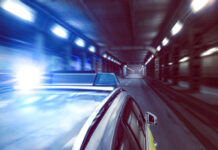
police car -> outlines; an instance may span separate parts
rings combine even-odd
[[[68,149],[77,150],[155,150],[156,146],[149,126],[157,124],[157,117],[153,114],[149,112],[143,114],[136,101],[123,89],[119,87],[119,82],[115,75],[110,73],[85,73],[81,74],[69,73],[55,73],[44,75],[41,79],[39,84],[35,81],[33,85],[29,82],[36,80],[36,72],[35,76],[27,82],[19,81],[20,77],[16,77],[16,81],[13,87],[13,91],[2,93],[0,99],[0,149],[3,150],[18,150],[59,149],[68,150]]]

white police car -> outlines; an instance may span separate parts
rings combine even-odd
[[[58,73],[54,73],[42,77],[41,83],[32,85],[28,84],[22,85],[21,82],[17,82],[13,85],[15,90],[1,94],[0,101],[0,150],[19,150],[58,149],[69,150],[67,149],[80,150],[86,149],[89,150],[138,150],[156,150],[154,141],[150,129],[150,125],[156,124],[157,120],[156,116],[150,113],[143,114],[135,100],[126,91],[119,87],[119,82],[114,74],[106,73],[90,74]]]

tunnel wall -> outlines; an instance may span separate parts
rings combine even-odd
[[[216,5],[208,10],[203,11],[198,14],[188,16],[188,19],[184,22],[184,27],[180,33],[174,37],[171,37],[169,42],[167,46],[163,46],[161,50],[147,66],[147,74],[148,78],[162,81],[168,83],[172,85],[177,85],[182,86],[190,90],[195,91],[199,91],[203,85],[212,88],[218,88],[218,67],[217,63],[218,57],[218,35],[217,37],[218,29],[218,20],[217,22],[218,14],[216,9]],[[202,55],[212,49],[213,49],[213,53],[208,53],[204,56]],[[181,61],[184,57],[189,59],[181,63]]]
[[[100,53],[100,48],[95,42],[88,39],[82,34],[75,29],[68,26],[58,18],[54,16],[48,15],[46,12],[37,10],[35,22],[27,22],[23,20],[12,15],[8,15],[8,13],[2,10],[0,10],[0,52],[0,73],[10,72],[16,69],[10,64],[15,64],[15,66],[20,63],[26,60],[26,62],[30,61],[44,68],[46,72],[56,71],[85,72],[113,72],[120,75],[120,66],[112,62],[108,62],[104,59]],[[66,38],[61,38],[56,35],[52,33],[51,29],[54,24],[57,24],[63,27],[69,31],[69,37],[65,39]],[[78,37],[84,40],[86,46],[82,47],[76,45],[75,41]],[[95,46],[96,50],[94,53],[89,51],[89,45]],[[25,63],[27,65],[31,63],[26,63]],[[15,57],[18,58],[16,61]],[[22,59],[22,61],[18,61]]]

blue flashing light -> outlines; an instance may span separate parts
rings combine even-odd
[[[24,66],[20,68],[19,67],[16,73],[15,78],[17,85],[21,88],[19,89],[25,90],[29,90],[36,86],[40,84],[42,79],[42,72],[39,68],[32,66]]]

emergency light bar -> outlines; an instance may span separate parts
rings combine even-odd
[[[74,89],[83,90],[101,90],[112,91],[115,87],[119,86],[119,82],[114,73],[109,73],[64,73],[54,73],[43,77],[45,80],[39,85],[31,87],[31,89],[60,89],[65,90],[63,89],[69,90],[71,89],[76,90]],[[14,86],[14,89],[19,90],[17,89],[22,89],[22,85],[19,84]]]

